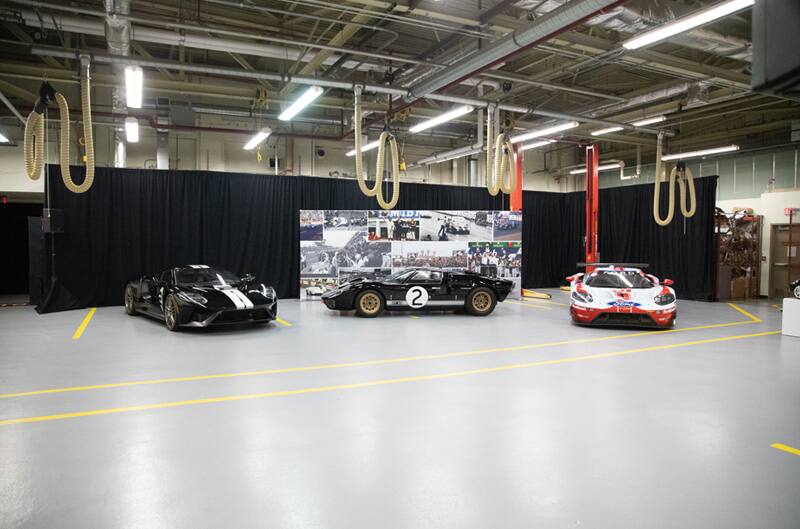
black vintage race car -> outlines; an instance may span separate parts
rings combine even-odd
[[[228,271],[203,265],[191,265],[171,268],[156,275],[147,275],[139,279],[128,282],[125,288],[124,299],[126,314],[133,315],[140,313],[165,321],[167,328],[174,332],[183,326],[194,327],[251,322],[256,323],[265,323],[275,319],[277,315],[277,297],[273,288],[256,282],[254,277],[248,274],[241,278]]]
[[[464,308],[471,314],[484,317],[493,311],[498,301],[504,301],[513,288],[513,281],[493,278],[470,272],[452,272],[426,268],[408,268],[379,280],[363,278],[355,278],[324,294],[321,299],[328,309],[345,311],[356,310],[357,314],[364,317],[375,317],[384,310],[455,309]]]

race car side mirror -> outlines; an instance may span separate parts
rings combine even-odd
[[[674,281],[670,279],[664,279],[662,282],[663,285],[668,286],[673,285],[674,283]]]
[[[568,283],[572,283],[574,281],[575,277],[576,276],[572,275],[565,278]]]
[[[251,282],[255,280],[255,276],[253,274],[247,273],[241,277],[241,280],[246,283],[247,283]]]

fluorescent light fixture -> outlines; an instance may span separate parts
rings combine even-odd
[[[626,41],[622,44],[624,48],[634,50],[691,30],[754,5],[754,0],[727,0],[679,19]]]
[[[473,111],[474,107],[468,105],[464,105],[455,108],[445,113],[431,119],[417,124],[408,130],[412,133],[416,133],[431,128],[469,113]]]
[[[630,123],[634,126],[644,126],[662,122],[666,120],[666,116],[660,115],[662,116],[656,116],[644,119]]]
[[[598,136],[603,135],[614,132],[620,131],[624,129],[624,127],[618,126],[614,126],[616,127],[611,127],[594,131],[590,133],[593,136]]]
[[[365,144],[361,146],[361,151],[362,153],[373,149],[378,147],[381,141],[377,140],[372,142]],[[356,149],[352,149],[345,154],[349,157],[355,156],[356,152]]]
[[[272,131],[269,127],[264,127],[249,140],[244,146],[244,150],[251,150],[255,148],[259,144],[268,138]]]
[[[552,140],[545,140],[526,144],[519,147],[520,152],[541,147],[548,145],[555,142]]]
[[[299,113],[307,106],[320,96],[323,92],[323,88],[319,86],[311,86],[293,103],[279,115],[278,119],[284,121],[289,121]]]
[[[620,169],[624,167],[624,163],[622,162],[609,163],[611,164],[599,165],[597,169],[598,172],[616,169]],[[580,174],[584,174],[587,170],[584,168],[575,169],[570,171],[569,174],[573,175]]]
[[[517,143],[531,139],[554,134],[577,127],[579,123],[575,121],[570,121],[557,125],[532,131],[510,138],[511,143]]]
[[[8,137],[1,133],[0,134],[0,144],[12,143],[11,142],[11,141]]]
[[[128,117],[125,119],[125,123],[126,141],[129,143],[137,143],[139,140],[139,126],[137,118],[133,117]]]
[[[143,79],[143,72],[140,67],[131,65],[125,68],[126,93],[127,105],[130,108],[142,108]]]
[[[675,154],[663,155],[662,157],[662,161],[666,161],[684,159],[700,157],[709,155],[718,154],[735,151],[737,151],[741,148],[737,145],[734,144],[726,146],[701,150]]]

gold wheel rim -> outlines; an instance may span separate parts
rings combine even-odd
[[[167,303],[166,313],[167,321],[170,326],[173,326],[175,322],[175,308],[173,303],[170,299]]]
[[[487,293],[483,292],[479,292],[473,296],[473,301],[472,303],[475,310],[482,312],[486,311],[491,305],[491,298]]]
[[[363,295],[360,301],[360,306],[363,312],[369,314],[373,314],[377,313],[380,307],[380,300],[376,294],[370,293]]]
[[[126,308],[132,308],[133,302],[133,295],[131,290],[130,287],[126,289],[125,296],[125,302]]]

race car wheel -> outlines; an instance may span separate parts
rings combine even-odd
[[[382,296],[377,292],[372,290],[368,290],[358,295],[356,299],[356,311],[359,316],[366,317],[374,317],[380,314],[384,309],[384,301]]]
[[[794,297],[800,299],[800,285],[794,287],[793,292]]]
[[[169,295],[164,302],[164,313],[166,326],[171,331],[177,331],[180,329],[179,320],[179,308],[177,303],[172,295]]]
[[[126,314],[131,315],[136,315],[137,313],[134,306],[135,297],[132,285],[128,285],[125,290],[124,297],[124,302],[125,310]]]
[[[492,313],[497,303],[496,297],[493,291],[487,288],[480,287],[471,291],[466,300],[466,310],[471,314],[477,316],[485,316]]]

